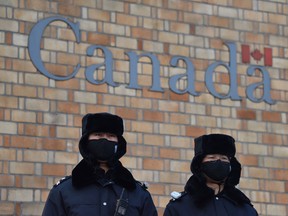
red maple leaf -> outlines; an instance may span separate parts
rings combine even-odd
[[[260,61],[263,56],[263,54],[257,49],[255,50],[251,53],[251,55],[257,62]]]

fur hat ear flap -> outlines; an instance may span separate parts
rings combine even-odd
[[[227,184],[234,185],[234,186],[239,184],[240,179],[241,175],[241,165],[235,157],[233,157],[230,159],[231,171],[227,180]]]

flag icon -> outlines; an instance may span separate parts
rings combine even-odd
[[[242,63],[250,63],[250,59],[251,57],[258,63],[264,56],[264,65],[267,66],[271,66],[273,65],[272,60],[272,48],[264,48],[264,53],[263,55],[259,49],[256,49],[251,52],[250,49],[250,46],[248,45],[244,45],[244,43],[241,47]]]

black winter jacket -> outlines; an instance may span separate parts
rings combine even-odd
[[[49,195],[43,211],[42,216],[113,216],[115,211],[117,199],[119,199],[122,193],[123,192],[123,199],[128,201],[129,206],[128,207],[125,216],[157,216],[157,212],[149,192],[139,182],[135,181],[131,173],[118,162],[116,167],[105,174],[103,169],[94,170],[87,164],[85,160],[82,160],[74,169],[72,172],[72,176],[66,178],[56,185],[54,186]],[[123,188],[125,188],[124,193]]]
[[[177,199],[172,199],[168,204],[165,209],[164,216],[258,216],[257,211],[253,207],[248,198],[239,190],[234,186],[230,185],[226,185],[224,190],[219,194],[215,196],[214,191],[206,186],[205,182],[199,180],[199,178],[193,175],[188,181],[185,187],[185,192],[182,193],[182,196]]]

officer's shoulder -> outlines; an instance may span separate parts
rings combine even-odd
[[[140,186],[142,189],[147,190],[149,186],[150,185],[146,182],[144,182],[136,181],[136,184]]]
[[[173,191],[172,193],[171,191],[170,197],[171,195],[171,200],[169,200],[173,202],[179,200],[180,200],[185,196],[187,195],[187,192],[183,191],[184,192],[179,192]]]
[[[54,186],[53,188],[57,187],[65,182],[70,179],[71,179],[72,176],[66,176],[64,177],[57,181],[57,182]]]

